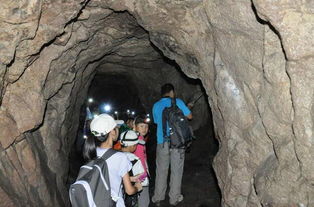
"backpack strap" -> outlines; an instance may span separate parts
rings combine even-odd
[[[176,102],[176,97],[172,98],[171,99],[171,107],[176,108],[177,107]]]
[[[167,135],[167,123],[168,115],[169,114],[165,113],[165,109],[164,108],[162,115],[162,122],[163,138],[163,143],[169,140],[168,136]],[[164,148],[164,145],[163,146]]]
[[[165,112],[165,108],[162,113],[162,121],[163,137],[163,143],[168,142],[170,142],[170,139],[168,135],[167,137],[167,132],[168,114],[163,112]],[[170,98],[171,102],[171,103],[170,107],[166,107],[169,108],[175,108],[177,107],[176,102],[176,98],[174,97],[175,98],[167,97]],[[164,148],[164,143],[163,146]]]
[[[106,160],[111,157],[111,156],[117,152],[117,151],[112,149],[111,147],[110,149],[109,149],[105,152],[101,158],[102,159]]]

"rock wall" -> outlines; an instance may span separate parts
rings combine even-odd
[[[110,64],[103,61],[123,44],[133,38],[138,38],[143,34],[139,28],[138,23],[149,33],[150,41],[168,57],[175,60],[189,77],[200,78],[209,98],[209,102],[212,109],[216,135],[220,143],[220,149],[215,159],[214,166],[222,194],[222,206],[314,206],[313,111],[313,40],[310,36],[314,26],[313,16],[314,4],[310,1],[295,1],[289,0],[269,1],[256,0],[248,1],[206,0],[148,0],[106,0],[57,1],[25,0],[17,2],[8,2],[1,4],[0,33],[0,142],[1,146],[0,177],[0,197],[5,199],[6,205],[25,206],[63,206],[68,204],[67,191],[65,185],[68,165],[67,158],[77,130],[79,111],[87,92],[87,88],[97,68],[104,64]],[[136,18],[131,16],[121,11],[127,11]]]
[[[78,124],[80,108],[86,96],[88,87],[102,58],[124,42],[135,36],[138,26],[130,15],[117,14],[109,9],[95,7],[91,4],[87,5],[83,2],[74,1],[70,2],[44,2],[38,1],[41,15],[32,17],[29,21],[35,21],[34,25],[23,24],[18,27],[19,32],[35,30],[37,32],[28,40],[19,40],[23,43],[12,41],[7,47],[14,47],[15,51],[11,58],[11,63],[3,62],[7,71],[2,82],[3,94],[1,101],[1,146],[0,181],[2,189],[9,196],[2,196],[9,199],[17,206],[64,206],[68,204],[68,193],[65,185],[69,166],[68,159],[70,149],[75,139]],[[22,14],[28,12],[32,13],[33,5],[26,2],[15,10],[21,10]],[[14,31],[15,24],[7,24],[6,33]],[[7,5],[13,7],[6,13],[10,14],[16,5]],[[22,47],[26,47],[22,50],[15,49]],[[27,156],[23,156],[24,150]]]

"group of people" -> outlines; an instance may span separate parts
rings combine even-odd
[[[146,138],[149,128],[149,124],[144,116],[139,116],[125,125],[121,126],[113,117],[107,114],[101,114],[93,119],[90,124],[90,129],[91,135],[86,139],[83,150],[83,156],[86,161],[90,161],[102,156],[107,150],[113,148],[119,151],[106,160],[108,168],[110,181],[112,199],[116,202],[116,206],[121,207],[132,205],[134,199],[138,207],[148,207],[150,203],[149,186],[149,174],[146,151]],[[174,206],[183,201],[183,196],[181,192],[181,186],[184,163],[184,149],[170,149],[168,142],[164,140],[162,121],[162,113],[165,108],[171,106],[171,98],[175,98],[175,93],[174,86],[168,83],[161,87],[161,92],[162,98],[154,104],[152,111],[154,123],[157,124],[156,173],[154,193],[151,200],[158,207],[165,198],[167,187],[169,165],[171,167],[169,197],[169,204]],[[183,113],[188,119],[192,119],[192,114],[188,106],[180,99],[176,97],[176,103]]]

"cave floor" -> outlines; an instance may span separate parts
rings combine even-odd
[[[221,196],[218,187],[216,178],[212,166],[212,161],[217,149],[217,146],[212,146],[214,145],[210,139],[214,136],[212,130],[208,130],[212,127],[207,125],[195,132],[197,139],[193,143],[190,152],[186,154],[183,178],[182,185],[182,193],[184,196],[184,200],[176,206],[181,207],[220,207],[220,200]],[[150,196],[153,196],[154,184],[155,168],[154,164],[155,160],[155,154],[154,146],[150,145],[148,148],[148,160],[150,167],[151,176],[152,178],[150,182]],[[161,203],[161,207],[165,207],[169,206],[169,198],[166,194],[166,199]],[[151,207],[155,206],[152,202],[150,205]],[[156,138],[152,137],[151,142]]]

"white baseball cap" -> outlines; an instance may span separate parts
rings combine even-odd
[[[115,122],[116,122],[118,126],[120,126],[124,124],[124,121],[122,120],[115,120]]]
[[[139,140],[138,138],[139,134],[136,132],[132,130],[128,130],[124,132],[120,135],[120,142],[122,146],[132,146],[138,144]]]
[[[90,128],[91,133],[95,135],[93,136],[103,136],[107,134],[115,128],[119,123],[111,116],[107,114],[100,114],[91,121]]]

